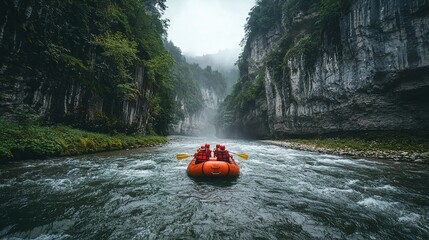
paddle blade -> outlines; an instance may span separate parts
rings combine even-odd
[[[176,155],[177,160],[182,160],[187,158],[191,156],[192,156],[192,155],[184,153],[180,153]]]
[[[237,153],[236,155],[240,158],[244,160],[248,160],[249,156],[247,154],[243,153]]]

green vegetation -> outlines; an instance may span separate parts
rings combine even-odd
[[[293,18],[297,16],[300,12],[310,12],[315,10],[315,8],[319,7],[321,0],[290,0],[283,4],[283,5],[282,9],[284,18],[283,21],[284,25],[289,29],[293,27],[292,25],[293,23]]]
[[[245,43],[245,48],[238,62],[239,66],[246,67],[246,62],[250,52],[249,44],[256,36],[264,36],[268,31],[278,29],[282,25],[285,27],[282,29],[283,35],[278,42],[276,47],[265,59],[266,66],[278,73],[282,72],[287,60],[293,57],[303,56],[305,61],[306,68],[312,68],[320,55],[323,45],[323,38],[339,38],[339,32],[334,31],[339,27],[339,18],[341,13],[342,7],[348,1],[338,0],[312,0],[308,1],[300,0],[279,0],[275,1],[263,0],[259,0],[251,11],[245,28],[246,32]],[[312,18],[302,18],[294,19],[301,14],[309,15],[317,11],[319,14]],[[245,75],[245,71],[240,71],[240,77]],[[328,33],[335,36],[327,36]],[[266,16],[260,16],[266,13]],[[275,78],[281,78],[280,75]]]
[[[282,15],[282,5],[287,1],[283,0],[258,0],[255,5],[251,10],[247,19],[247,22],[245,26],[245,31],[246,35],[244,41],[248,40],[252,40],[255,36],[262,35],[268,33],[268,31],[273,30],[273,26],[278,26],[280,22]]]
[[[15,160],[41,158],[82,154],[113,150],[117,150],[145,146],[151,146],[157,144],[165,143],[168,140],[164,137],[157,136],[127,135],[122,134],[110,135],[100,134],[83,131],[64,126],[43,126],[31,124],[29,125],[20,125],[0,118],[0,139],[3,139],[0,143],[0,160]]]
[[[52,122],[63,123],[73,119],[73,124],[85,128],[92,128],[86,124],[96,121],[94,115],[101,116],[107,122],[123,122],[109,125],[112,127],[130,124],[120,116],[126,103],[137,104],[143,108],[144,124],[143,129],[133,129],[145,133],[155,132],[159,134],[166,134],[175,112],[173,83],[170,76],[173,60],[161,41],[165,37],[167,21],[160,18],[166,7],[165,0],[104,0],[102,1],[54,1],[40,2],[28,1],[17,4],[12,1],[5,1],[0,11],[5,20],[3,25],[0,64],[4,67],[0,79],[23,79],[28,97],[23,104],[39,107],[40,102],[31,102],[32,94],[37,91],[44,96],[53,97],[52,103],[47,110],[47,119]],[[66,106],[64,98],[76,87],[82,87],[82,91],[78,95],[79,105]],[[1,81],[4,88],[15,89],[9,85],[15,84]],[[121,132],[124,127],[110,130]],[[102,105],[102,109],[96,108],[95,104]],[[139,76],[138,71],[144,75]],[[140,76],[144,79],[138,81]]]
[[[350,149],[358,151],[394,151],[417,152],[421,153],[425,152],[429,152],[429,137],[428,133],[420,132],[407,132],[385,131],[371,131],[373,132],[351,133],[346,133],[338,134],[335,136],[325,136],[309,139],[287,139],[291,142],[332,149]]]
[[[287,67],[286,61],[289,59],[286,59],[285,55],[290,47],[293,43],[291,37],[287,36],[283,36],[278,42],[279,47],[273,50],[267,54],[264,60],[266,64],[268,70],[269,70],[273,80],[281,84],[285,76],[283,75],[289,71],[285,71],[286,65]]]
[[[226,97],[223,107],[218,118],[218,126],[223,125],[227,122],[237,122],[236,117],[241,118],[251,109],[255,108],[255,102],[259,100],[264,101],[264,94],[259,94],[261,90],[273,86],[263,86],[265,82],[259,80],[263,73],[249,75],[249,60],[252,48],[250,44],[258,38],[263,42],[270,40],[273,35],[269,33],[281,34],[276,42],[265,56],[259,69],[263,71],[268,71],[273,82],[288,89],[289,79],[294,70],[288,65],[288,61],[292,59],[302,60],[293,64],[303,69],[305,74],[314,69],[322,53],[334,49],[340,38],[339,29],[339,20],[341,12],[348,0],[267,0],[258,0],[250,12],[245,27],[246,35],[243,40],[244,48],[237,63],[239,70],[239,81],[233,88],[232,93]],[[258,87],[261,82],[262,86]]]
[[[175,62],[172,73],[172,79],[177,99],[176,104],[177,102],[176,120],[183,120],[186,112],[191,115],[198,114],[204,107],[204,100],[201,91],[202,88],[206,88],[212,91],[219,96],[226,96],[226,81],[220,72],[212,70],[210,66],[203,69],[197,64],[191,64],[187,63],[185,58],[182,54],[180,49],[171,42],[166,42],[165,45],[167,49],[172,55]],[[183,111],[182,108],[181,103],[183,103]]]
[[[336,45],[339,45],[340,41],[340,32],[339,21],[341,13],[342,5],[345,5],[347,1],[345,0],[321,0],[319,19],[320,29],[321,27],[321,32],[324,36],[327,41]]]
[[[298,40],[298,41],[293,47],[289,48],[284,57],[284,62],[292,58],[298,57],[302,56],[303,57],[306,68],[313,68],[319,55],[320,50],[318,46],[318,41],[313,39],[308,36],[306,36]]]
[[[322,25],[322,26],[326,27],[331,24],[336,24],[338,23],[337,19],[339,18],[341,11],[341,0],[321,0],[319,18],[319,20]]]
[[[247,113],[252,110],[257,108],[256,104],[257,104],[258,99],[264,99],[265,95],[264,74],[260,73],[254,82],[246,82],[240,81],[236,84],[234,86],[231,94],[226,97],[223,105],[221,105],[219,109],[216,117],[216,121],[217,127],[225,128],[233,124],[237,116],[243,114]]]
[[[137,56],[137,43],[124,37],[120,32],[113,34],[106,32],[100,35],[94,36],[92,44],[98,47],[102,47],[102,55],[106,58],[107,68],[111,69],[113,75],[109,77],[111,77],[113,81],[115,80],[120,82],[128,80],[132,78],[128,69],[138,57]]]
[[[253,109],[255,109],[256,105],[256,100],[261,97],[265,96],[265,90],[263,80],[264,82],[264,76],[261,72],[258,76],[254,82],[244,82],[246,83],[241,82],[235,85],[231,96],[233,99],[231,101],[238,104],[235,106],[228,106],[234,109],[239,112],[247,112]]]
[[[215,123],[217,128],[225,129],[232,126],[236,119],[239,115],[247,113],[252,110],[256,108],[256,104],[257,100],[265,96],[265,90],[263,74],[260,74],[258,78],[254,81],[245,81],[244,79],[249,78],[247,74],[241,76],[242,80],[240,80],[233,86],[232,91],[224,100],[223,104],[219,108],[215,119]],[[248,71],[242,66],[238,66],[242,75],[243,69],[246,73]]]

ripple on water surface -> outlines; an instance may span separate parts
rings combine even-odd
[[[173,238],[186,239],[313,239],[429,239],[429,197],[429,169],[426,165],[393,164],[386,162],[347,158],[288,149],[258,142],[184,137],[174,137],[171,142],[160,147],[39,161],[32,161],[4,164],[0,170],[0,239],[169,239]],[[227,180],[205,180],[190,178],[186,175],[186,167],[191,158],[180,161],[173,159],[178,152],[193,153],[198,146],[207,142],[213,144],[221,142],[234,152],[244,152],[250,155],[248,162],[237,158],[241,171],[240,178]]]

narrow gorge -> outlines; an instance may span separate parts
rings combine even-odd
[[[227,83],[225,77],[219,71],[211,69],[211,66],[207,66],[203,69],[196,63],[189,63],[179,48],[175,46],[171,41],[165,44],[167,49],[172,55],[175,61],[173,68],[172,80],[174,84],[176,108],[177,109],[174,121],[170,126],[169,133],[172,134],[201,136],[202,135],[208,135],[213,136],[215,133],[214,123],[216,114],[220,105],[226,96],[227,90]]]

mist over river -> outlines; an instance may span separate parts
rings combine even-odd
[[[288,149],[255,141],[210,139],[205,138],[173,136],[169,143],[158,147],[63,158],[6,163],[0,165],[0,239],[429,239],[429,165],[398,162],[356,159]],[[191,178],[186,175],[186,167],[191,158],[179,161],[174,158],[177,153],[193,153],[197,147],[205,143],[224,143],[230,151],[248,153],[251,158],[247,161],[236,158],[241,170],[240,175],[237,179],[208,180]]]

